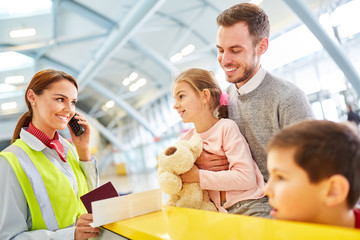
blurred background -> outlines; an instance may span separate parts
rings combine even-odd
[[[360,80],[359,76],[360,62],[360,0],[265,0],[261,1],[201,0],[10,0],[0,0],[0,151],[9,145],[17,121],[21,114],[27,111],[24,99],[24,92],[32,76],[41,69],[52,68],[64,71],[75,77],[79,84],[79,99],[76,109],[87,116],[92,128],[91,150],[98,160],[102,184],[111,180],[120,193],[137,192],[158,187],[156,175],[156,156],[165,148],[178,140],[181,133],[192,127],[182,123],[177,113],[172,107],[174,103],[171,93],[172,82],[179,71],[192,67],[204,68],[214,72],[223,89],[228,86],[224,74],[217,61],[216,36],[217,29],[216,18],[220,12],[237,3],[244,2],[253,2],[265,10],[269,17],[271,25],[270,47],[262,59],[262,66],[272,73],[296,84],[306,93],[317,119],[326,119],[342,123],[347,120],[346,104],[350,104],[356,113],[359,109]],[[66,137],[70,136],[67,129],[61,132]]]

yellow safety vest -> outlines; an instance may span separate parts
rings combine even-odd
[[[66,176],[55,166],[51,163],[42,151],[36,151],[32,149],[21,139],[17,139],[12,145],[0,152],[0,156],[4,156],[8,161],[12,167],[21,186],[29,207],[32,220],[32,226],[31,230],[45,229],[52,230],[58,230],[72,225],[76,220],[79,215],[87,212],[79,197],[88,192],[88,187],[86,178],[79,165],[77,156],[73,147],[69,142],[70,147],[66,158],[76,177],[78,188],[78,194],[76,196],[72,185]]]

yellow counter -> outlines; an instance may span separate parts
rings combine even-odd
[[[360,239],[360,230],[322,225],[293,222],[229,214],[174,207],[163,208],[163,210],[105,225],[104,228],[130,239],[139,239],[143,240],[152,239],[182,239],[189,240],[193,239],[200,240],[240,239],[245,240],[267,239],[282,240],[306,240],[311,239],[322,240],[337,239],[341,240],[346,239]]]

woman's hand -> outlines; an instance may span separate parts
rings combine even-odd
[[[210,153],[205,150],[204,149],[200,156],[196,161],[195,164],[201,169],[213,171],[220,171],[229,170],[229,163],[226,157],[227,156],[221,156],[213,154]]]
[[[199,169],[195,164],[189,171],[185,173],[180,175],[182,182],[186,183],[199,182]]]
[[[97,227],[95,228],[91,227],[89,224],[93,222],[93,219],[92,214],[84,214],[79,217],[79,218],[76,225],[74,239],[77,240],[86,240],[89,238],[91,238],[98,237],[101,231],[101,229]]]
[[[76,111],[74,118],[80,121],[77,122],[83,126],[85,131],[82,135],[78,136],[74,136],[76,135],[70,129],[70,134],[73,142],[77,150],[80,160],[84,161],[88,161],[91,159],[90,148],[90,127],[87,121],[83,115],[77,112]]]

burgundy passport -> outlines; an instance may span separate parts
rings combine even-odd
[[[116,190],[111,182],[107,182],[101,186],[87,193],[80,197],[84,205],[88,212],[88,213],[92,213],[92,211],[91,202],[105,199],[119,196]]]

